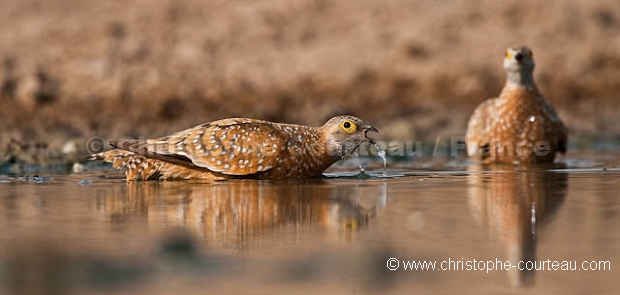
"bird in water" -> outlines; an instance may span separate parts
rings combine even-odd
[[[557,153],[565,153],[567,145],[567,129],[553,107],[545,98],[535,84],[533,74],[535,64],[532,51],[527,47],[511,47],[507,49],[503,64],[507,74],[506,83],[498,98],[488,99],[478,106],[470,117],[466,134],[466,143],[468,155],[485,163],[509,163],[520,164],[543,163],[552,163]]]
[[[276,123],[261,120],[244,118],[230,118],[207,123],[163,137],[154,139],[129,139],[109,142],[115,149],[91,155],[89,159],[111,162],[114,168],[126,168],[126,180],[189,179],[220,180],[234,178],[273,179],[315,178],[334,163],[353,154],[363,142],[375,143],[367,134],[371,131],[378,132],[376,128],[366,124],[359,118],[352,116],[337,116],[329,120],[321,127]]]

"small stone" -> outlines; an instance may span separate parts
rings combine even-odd
[[[73,174],[74,173],[80,173],[84,171],[84,165],[80,163],[76,162],[75,162],[72,167]]]
[[[89,185],[93,183],[94,182],[90,179],[82,179],[78,181],[78,184],[82,186]]]

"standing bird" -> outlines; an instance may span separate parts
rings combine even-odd
[[[204,124],[160,138],[143,140],[130,139],[109,142],[116,149],[92,155],[87,158],[112,162],[114,168],[126,168],[127,180],[178,179],[197,179],[218,180],[234,178],[271,179],[300,178],[312,178],[320,176],[324,170],[340,159],[350,156],[363,142],[375,142],[366,135],[370,131],[378,132],[376,128],[366,124],[359,118],[352,116],[339,116],[330,119],[322,127],[316,127],[268,122],[256,119],[238,118],[224,119]]]
[[[567,129],[551,105],[539,91],[534,81],[533,72],[535,65],[532,52],[528,47],[512,47],[507,49],[504,61],[504,67],[507,73],[506,83],[499,97],[488,99],[476,108],[469,120],[466,136],[467,153],[471,157],[477,158],[485,163],[497,162],[521,164],[534,163],[553,163],[556,153],[565,153],[567,144]]]

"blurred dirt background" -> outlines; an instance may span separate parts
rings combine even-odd
[[[234,116],[253,117],[284,122],[319,125],[332,115],[350,113],[361,117],[380,129],[380,139],[434,141],[439,136],[464,135],[468,117],[478,103],[499,93],[504,81],[502,61],[506,46],[526,44],[535,51],[537,83],[570,128],[571,150],[615,148],[620,140],[619,100],[620,86],[620,0],[511,1],[479,0],[412,1],[400,0],[295,0],[252,0],[166,1],[2,0],[0,8],[0,163],[50,164],[76,161],[86,154],[85,142],[90,138],[148,137],[159,136],[215,119]]]

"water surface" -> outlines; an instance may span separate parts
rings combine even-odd
[[[296,294],[318,293],[337,294],[379,293],[402,294],[418,293],[535,294],[616,294],[619,287],[617,266],[620,256],[619,154],[591,155],[564,160],[564,165],[529,169],[510,167],[480,167],[462,160],[422,159],[411,162],[390,163],[387,178],[382,178],[381,162],[368,164],[364,177],[355,174],[355,164],[344,164],[331,168],[324,179],[280,181],[237,180],[212,183],[184,181],[125,183],[122,174],[112,171],[95,171],[68,175],[0,176],[0,294],[268,294],[273,293]],[[610,270],[491,270],[404,270],[404,261],[466,261],[571,261],[580,264],[584,261],[609,261]],[[392,271],[387,268],[388,258],[398,258],[401,268]]]

